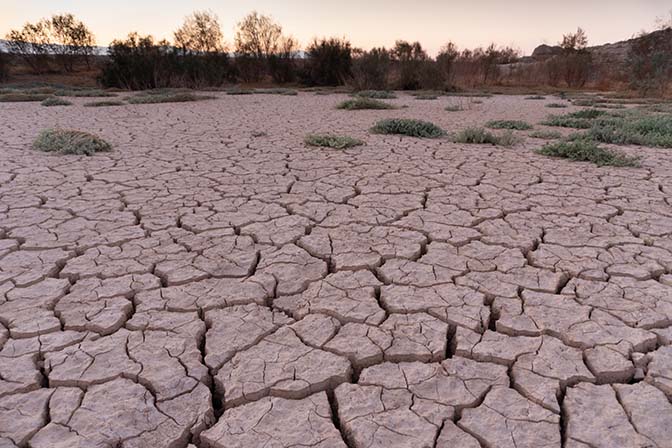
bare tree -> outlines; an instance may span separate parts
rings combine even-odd
[[[53,15],[50,19],[43,19],[33,24],[27,22],[21,30],[12,30],[7,36],[10,52],[20,55],[36,74],[43,73],[49,69],[49,59],[54,55],[65,71],[73,71],[77,57],[82,57],[89,65],[89,58],[93,52],[95,41],[94,36],[84,23],[78,20],[71,14]]]
[[[218,17],[213,13],[209,11],[197,11],[186,18],[182,26],[174,32],[174,38],[176,46],[180,48],[183,52],[210,53],[215,53],[225,51],[226,47],[224,43],[221,28]]]
[[[275,53],[270,56],[268,60],[270,74],[274,81],[278,83],[286,83],[295,81],[296,73],[296,60],[299,48],[299,44],[297,40],[290,36],[283,36]]]
[[[560,47],[567,52],[582,51],[586,49],[588,43],[588,39],[586,33],[583,29],[579,27],[575,33],[571,33],[563,35],[563,39],[560,43]]]
[[[46,72],[49,68],[49,60],[51,48],[51,26],[50,21],[43,19],[33,24],[27,23],[19,30],[11,30],[6,36],[9,52],[15,54],[22,59],[32,69],[34,73],[39,74]]]
[[[588,40],[587,36],[584,30],[579,27],[575,33],[571,33],[564,35],[560,43],[563,53],[560,57],[560,64],[564,77],[566,83],[568,87],[583,87],[586,83],[589,77],[592,66],[592,56],[587,48]]]
[[[455,64],[460,55],[457,45],[452,42],[448,42],[441,48],[436,60],[439,68],[443,74],[443,76],[448,85],[452,86],[454,84],[455,74]]]
[[[277,52],[281,42],[282,31],[282,27],[274,21],[270,16],[262,15],[254,11],[238,23],[235,39],[236,53],[241,55],[250,56],[259,59],[264,59]]]
[[[90,65],[90,59],[95,43],[95,39],[92,33],[83,22],[79,21],[71,14],[65,14],[61,15],[53,15],[50,21],[51,42],[51,51],[56,56],[64,70],[70,72],[74,70],[74,65],[77,58],[80,57],[86,61],[87,65]]]

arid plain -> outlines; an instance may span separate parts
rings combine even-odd
[[[452,143],[451,138],[425,139],[368,133],[377,120],[390,117],[424,118],[451,133],[495,119],[525,120],[539,129],[553,101],[501,95],[481,99],[448,97],[423,102],[403,93],[389,103],[406,108],[375,111],[340,111],[334,107],[348,96],[300,92],[298,96],[213,94],[215,99],[190,103],[85,108],[80,97],[69,107],[43,107],[36,103],[0,103],[0,447],[160,448],[209,447],[475,447],[670,447],[672,437],[672,154],[671,150],[621,146],[627,154],[641,156],[641,168],[605,167],[537,155],[543,141],[516,130],[525,141],[512,147]],[[41,129],[56,127],[92,132],[112,144],[113,151],[89,157],[50,155],[30,148]],[[366,143],[343,151],[304,145],[307,133],[347,134]],[[449,104],[462,106],[458,112],[444,111]]]

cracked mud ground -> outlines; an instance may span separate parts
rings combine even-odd
[[[537,123],[548,113],[541,103],[499,95],[466,112],[444,113],[445,101],[415,102],[406,96],[393,102],[410,106],[396,111],[337,112],[333,106],[345,97],[302,93],[297,97],[220,95],[216,100],[184,105],[148,105],[93,109],[76,106],[57,110],[32,104],[10,104],[0,107],[0,440],[0,447],[66,448],[301,447],[568,447],[671,447],[672,436],[672,155],[662,150],[625,148],[643,156],[643,169],[604,168],[538,156],[531,150],[541,144],[532,140],[514,149],[375,135],[365,132],[377,119],[394,116],[428,119],[451,131],[492,119],[515,118]],[[31,151],[30,143],[42,128],[71,127],[100,134],[116,147],[112,153],[91,157],[59,157]],[[335,132],[365,139],[368,146],[342,151],[306,148],[301,141],[308,132]]]

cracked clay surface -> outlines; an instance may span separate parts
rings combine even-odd
[[[589,448],[672,447],[672,152],[645,148],[623,148],[642,157],[642,168],[609,168],[542,157],[531,151],[543,143],[532,139],[514,149],[368,134],[367,129],[381,118],[402,117],[426,119],[452,131],[502,118],[540,122],[547,112],[542,102],[497,95],[454,115],[443,111],[448,99],[420,103],[405,95],[391,102],[409,107],[398,110],[349,112],[334,109],[344,95],[319,96],[304,92],[295,97],[262,95],[228,96],[191,104],[128,105],[115,108],[83,108],[84,98],[67,108],[45,108],[29,103],[0,105],[0,448],[218,448],[248,447],[376,448]],[[113,144],[115,151],[94,157],[56,156],[33,151],[29,145],[42,128],[74,128],[98,134]],[[301,140],[310,132],[330,132],[365,139],[367,144],[346,151],[306,147]]]

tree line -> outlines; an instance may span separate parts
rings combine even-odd
[[[431,58],[419,42],[397,41],[392,48],[379,47],[367,51],[353,47],[346,38],[315,38],[302,53],[297,39],[285,33],[281,25],[268,16],[252,11],[237,24],[232,48],[225,41],[218,17],[209,11],[198,11],[185,18],[183,24],[173,33],[172,42],[134,33],[112,42],[101,66],[99,80],[103,86],[130,89],[146,89],[166,87],[210,87],[239,82],[299,83],[310,86],[336,86],[348,84],[357,89],[451,89],[501,84],[504,80],[576,88],[584,87],[595,72],[586,33],[581,29],[563,36],[558,53],[537,64],[515,64],[521,57],[519,50],[494,44],[473,49],[459,49],[452,41],[445,44],[435,58]],[[10,31],[7,36],[10,52],[16,54],[38,75],[54,69],[72,73],[77,67],[90,68],[94,57],[95,37],[85,25],[71,14],[63,14],[24,25],[22,29]],[[633,49],[640,54],[628,56],[634,65],[631,82],[640,86],[658,85],[649,78],[670,76],[672,67],[651,67],[650,46],[643,45]],[[7,61],[0,55],[0,80],[6,73]]]

